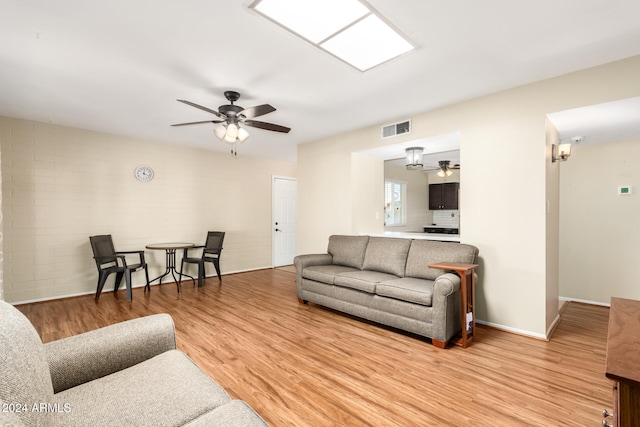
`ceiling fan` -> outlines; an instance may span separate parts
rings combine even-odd
[[[240,97],[240,93],[233,91],[225,91],[224,96],[231,104],[219,106],[217,111],[194,103],[186,100],[178,100],[178,101],[210,113],[221,119],[219,120],[209,120],[175,124],[170,126],[182,126],[209,123],[220,124],[214,128],[214,132],[218,138],[234,145],[238,141],[243,142],[249,137],[249,133],[239,125],[244,125],[248,126],[276,132],[288,133],[291,129],[287,127],[271,123],[254,120],[252,119],[275,111],[277,110],[269,104],[264,104],[244,109],[244,108],[234,104]],[[235,155],[235,148],[233,148],[231,153]]]
[[[443,177],[450,176],[453,174],[453,170],[459,170],[460,168],[460,164],[455,164],[451,166],[449,160],[442,160],[438,162],[440,167],[436,168],[426,168],[423,170],[437,170],[438,172],[438,176]]]

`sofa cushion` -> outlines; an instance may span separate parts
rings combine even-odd
[[[238,400],[234,400],[204,414],[185,425],[185,427],[209,427],[213,426],[236,427],[269,427],[266,423],[249,405],[242,401]]]
[[[346,266],[356,268],[362,270],[366,247],[369,240],[369,236],[356,236],[334,235],[329,237],[328,252],[333,258],[333,264]]]
[[[400,277],[404,276],[407,257],[411,243],[411,239],[395,238],[371,237],[366,249],[363,266],[363,270],[370,270],[388,273]]]
[[[55,412],[55,425],[74,426],[125,426],[158,426],[181,425],[232,400],[221,387],[205,374],[183,353],[176,350],[171,350],[134,366],[96,380],[69,389],[56,394],[54,399],[61,404],[67,403],[71,410],[67,412]]]
[[[18,420],[25,425],[33,426],[48,425],[48,419],[51,415],[45,411],[32,411],[33,405],[52,403],[53,399],[53,387],[49,368],[44,347],[37,332],[28,319],[18,310],[10,304],[0,300],[0,347],[2,355],[0,365],[0,400],[6,404],[16,404],[26,407],[25,411],[17,411],[11,417]],[[5,425],[5,420],[3,415],[2,425]]]
[[[441,262],[474,263],[477,256],[478,250],[475,246],[457,243],[447,242],[441,242],[425,240],[413,240],[408,254],[405,272],[405,276],[424,279],[433,280],[445,272],[444,270],[427,268],[429,265]]]
[[[302,277],[306,279],[314,280],[320,282],[330,284],[332,285],[335,284],[335,276],[342,273],[356,271],[361,271],[355,268],[338,265],[321,265],[319,266],[312,266],[304,268],[302,272]]]
[[[434,286],[434,282],[430,280],[419,279],[415,278],[407,277],[380,282],[376,287],[376,294],[426,306],[431,306]]]
[[[374,271],[369,271],[365,270],[361,271],[354,271],[346,272],[338,274],[335,278],[335,285],[346,287],[363,291],[370,293],[375,293],[376,284],[383,281],[397,278],[397,276],[385,273]]]

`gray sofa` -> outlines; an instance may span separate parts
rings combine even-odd
[[[231,399],[221,387],[203,372],[183,353],[176,349],[174,325],[170,315],[159,314],[124,322],[54,342],[43,344],[34,328],[25,316],[8,303],[0,301],[0,426],[204,426],[263,427],[268,426],[257,413],[244,402]]]
[[[450,339],[461,330],[461,308],[460,279],[457,274],[437,269],[430,269],[428,265],[442,262],[476,263],[479,250],[474,246],[465,244],[414,239],[334,235],[329,238],[327,254],[298,255],[294,260],[296,270],[297,296],[301,303],[311,302],[362,318],[430,338],[435,345],[444,349]]]

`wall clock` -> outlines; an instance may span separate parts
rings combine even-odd
[[[152,178],[153,180],[154,174],[153,169],[147,166],[140,166],[135,169],[135,170],[134,174],[137,179],[142,182],[146,182],[151,180]]]

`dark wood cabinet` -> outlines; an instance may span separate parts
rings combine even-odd
[[[602,426],[628,427],[638,426],[640,418],[640,371],[638,367],[640,363],[640,318],[638,314],[640,310],[640,301],[618,298],[613,297],[611,302],[606,353],[606,376],[614,381],[614,387],[613,412],[603,411],[604,418]]]
[[[452,183],[432,184],[429,185],[429,210],[458,210],[458,198],[459,182],[450,182]]]

